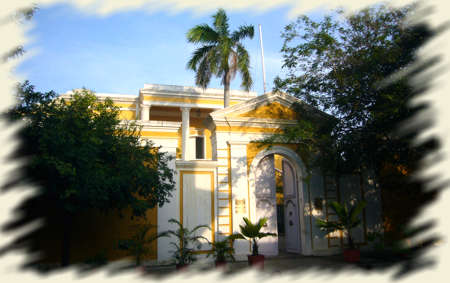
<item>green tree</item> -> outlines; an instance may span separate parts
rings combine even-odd
[[[241,86],[248,91],[251,87],[253,82],[250,73],[250,59],[247,51],[240,41],[248,37],[253,39],[254,31],[254,27],[250,25],[241,26],[235,31],[230,34],[227,14],[223,9],[219,9],[213,17],[213,27],[206,24],[198,25],[188,31],[187,36],[188,42],[201,45],[198,49],[194,51],[191,58],[187,64],[187,68],[196,72],[196,85],[206,88],[210,81],[213,75],[221,79],[221,82],[224,87],[224,106],[228,108],[230,100],[229,93],[231,80],[234,78],[237,72],[241,73],[242,82]]]
[[[339,119],[332,132],[335,150],[332,155],[343,157],[346,162],[340,165],[350,171],[361,166],[376,166],[379,170],[387,158],[392,159],[396,156],[399,161],[401,157],[391,153],[396,150],[404,160],[410,153],[403,152],[407,145],[399,133],[394,131],[401,122],[414,116],[420,108],[411,108],[408,103],[417,93],[410,83],[411,77],[431,62],[426,62],[413,70],[407,68],[417,60],[415,51],[428,40],[433,33],[430,29],[423,25],[408,26],[405,21],[408,14],[413,11],[414,6],[408,6],[401,9],[391,9],[384,6],[377,6],[341,19],[343,11],[339,11],[316,22],[305,16],[300,17],[293,23],[286,26],[282,36],[284,40],[282,51],[284,62],[283,67],[288,72],[285,78],[276,77],[275,82],[275,90],[285,91],[324,111],[328,112]],[[400,71],[407,71],[405,75],[394,78],[394,74]],[[388,154],[379,154],[387,148]]]
[[[140,137],[140,128],[132,123],[122,123],[119,117],[119,110],[109,98],[100,102],[93,93],[87,90],[75,91],[70,100],[59,99],[53,91],[45,93],[37,92],[28,81],[20,85],[18,92],[19,104],[7,114],[12,121],[22,120],[25,124],[20,134],[22,145],[16,155],[28,157],[28,161],[24,166],[24,175],[18,177],[19,182],[30,181],[39,187],[39,199],[54,207],[58,214],[63,216],[61,225],[62,241],[62,251],[61,262],[63,266],[69,264],[72,222],[77,214],[94,209],[105,212],[116,210],[120,211],[130,208],[134,216],[145,216],[146,210],[165,203],[174,187],[173,172],[167,165],[171,157],[161,152],[150,142],[143,142]],[[13,181],[10,185],[18,184]]]
[[[318,127],[313,127],[303,122],[287,131],[285,138],[291,141],[306,141],[320,153],[319,163],[330,173],[337,174],[361,172],[368,169],[373,171],[382,191],[384,220],[397,218],[391,224],[392,228],[404,226],[419,212],[421,207],[436,196],[436,190],[424,191],[425,183],[410,178],[419,168],[420,161],[438,145],[436,139],[430,139],[420,144],[414,144],[414,139],[427,125],[420,127],[414,126],[402,129],[406,122],[425,109],[426,105],[411,106],[410,102],[428,88],[428,81],[423,81],[420,87],[411,83],[415,76],[436,63],[436,57],[423,61],[418,61],[416,51],[440,31],[431,29],[423,23],[408,25],[407,16],[415,12],[416,5],[410,5],[396,10],[382,5],[378,5],[344,17],[342,11],[338,11],[318,21],[313,20],[306,16],[301,16],[294,22],[286,26],[282,36],[284,40],[282,51],[286,76],[275,78],[275,91],[285,91],[320,109],[337,118],[330,135],[322,135]]]

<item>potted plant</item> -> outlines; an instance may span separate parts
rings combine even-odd
[[[342,205],[335,201],[328,204],[334,211],[338,217],[338,221],[328,221],[320,219],[317,219],[317,224],[320,228],[328,233],[336,231],[342,231],[347,234],[348,244],[348,248],[344,249],[343,253],[344,255],[344,259],[348,262],[358,262],[360,259],[360,253],[359,249],[355,247],[353,239],[351,235],[352,229],[358,226],[361,221],[358,216],[367,204],[365,201],[361,201],[354,205],[349,210],[346,205]]]
[[[207,241],[209,243],[208,239],[203,236],[199,235],[195,235],[196,231],[202,228],[210,229],[210,227],[206,225],[199,225],[190,230],[186,228],[177,220],[172,218],[169,222],[177,225],[179,227],[175,230],[171,230],[167,231],[168,234],[176,237],[178,241],[170,243],[177,249],[174,252],[174,256],[176,263],[176,269],[180,270],[185,268],[196,260],[194,250],[191,246],[196,245],[198,250],[201,246],[200,239]]]
[[[276,236],[276,233],[269,233],[261,232],[262,227],[264,227],[268,220],[266,217],[259,219],[257,223],[253,224],[248,218],[244,217],[245,226],[239,225],[241,233],[234,234],[228,237],[233,240],[238,239],[244,239],[252,241],[252,254],[248,256],[248,262],[251,267],[256,265],[262,268],[264,267],[264,255],[260,255],[258,249],[258,245],[257,240],[269,236]]]
[[[207,255],[208,257],[212,254],[215,258],[215,265],[216,267],[225,266],[226,264],[226,259],[228,258],[232,260],[232,261],[236,261],[233,255],[234,251],[234,249],[232,245],[231,239],[227,238],[226,239],[212,243],[211,242],[212,248],[212,253]]]
[[[131,229],[136,230],[136,233],[129,239],[122,239],[118,241],[118,249],[127,251],[131,255],[135,258],[135,263],[138,268],[141,264],[142,257],[150,251],[148,245],[155,240],[160,237],[167,236],[166,232],[161,233],[157,233],[151,234],[148,238],[147,235],[148,231],[156,225],[148,224],[137,224],[131,226]]]

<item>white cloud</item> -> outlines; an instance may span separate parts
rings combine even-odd
[[[246,11],[258,13],[277,8],[284,7],[290,7],[287,17],[292,18],[297,15],[319,9],[332,9],[340,7],[348,8],[351,12],[381,1],[372,0],[346,1],[326,0],[305,1],[295,0],[218,0],[214,1],[206,0],[116,0],[51,0],[41,0],[36,2],[42,5],[48,5],[56,3],[69,3],[73,5],[78,9],[90,14],[92,13],[104,16],[113,13],[139,9],[150,13],[158,11],[165,11],[171,13],[177,13],[187,11],[191,12],[195,15],[205,15],[219,8],[223,8],[229,11]],[[392,5],[400,6],[410,2],[410,0],[397,0],[388,2]]]

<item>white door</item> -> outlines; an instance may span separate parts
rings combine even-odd
[[[262,232],[266,232],[277,233],[276,197],[275,171],[274,166],[274,155],[270,155],[262,159],[258,165],[257,169],[255,171],[255,189],[256,211],[256,221],[263,217],[269,218],[267,224],[262,230]],[[269,236],[261,239],[258,241],[259,253],[265,255],[278,255],[278,240],[276,236],[274,237]]]
[[[299,222],[298,207],[297,186],[296,177],[294,169],[286,160],[282,160],[283,180],[284,204],[285,236],[285,241],[286,251],[294,253],[300,253],[300,243]]]

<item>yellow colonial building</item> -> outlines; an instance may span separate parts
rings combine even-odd
[[[211,242],[238,231],[241,223],[244,216],[253,221],[266,216],[269,220],[265,230],[276,233],[278,237],[268,237],[260,240],[260,253],[270,257],[282,253],[295,253],[305,255],[316,255],[340,252],[343,242],[341,234],[327,236],[316,227],[315,221],[317,217],[331,219],[335,217],[327,208],[326,201],[345,199],[364,199],[369,202],[367,208],[374,212],[362,214],[363,226],[355,232],[354,238],[362,247],[367,244],[366,234],[381,222],[379,197],[369,176],[348,176],[341,179],[337,185],[335,180],[322,175],[317,169],[307,167],[296,149],[302,145],[290,144],[277,144],[271,147],[263,146],[259,141],[276,133],[285,127],[294,126],[302,116],[302,111],[311,111],[320,119],[327,119],[327,115],[286,94],[268,93],[262,95],[252,92],[232,90],[230,106],[224,109],[223,90],[180,86],[145,84],[138,95],[96,93],[100,99],[111,98],[121,111],[121,119],[134,120],[142,127],[142,139],[149,139],[163,151],[175,156],[170,165],[176,172],[176,187],[169,202],[149,213],[150,222],[157,225],[158,232],[176,228],[168,223],[168,219],[175,218],[189,228],[204,224],[209,225],[211,229],[201,231]],[[171,260],[173,248],[169,243],[174,239],[160,237],[154,244],[153,254],[149,258],[161,263]],[[239,240],[234,244],[237,258],[244,257],[250,253],[251,245],[247,241]],[[199,254],[209,251],[211,247],[205,243],[199,250]],[[71,92],[61,95],[69,99]]]

